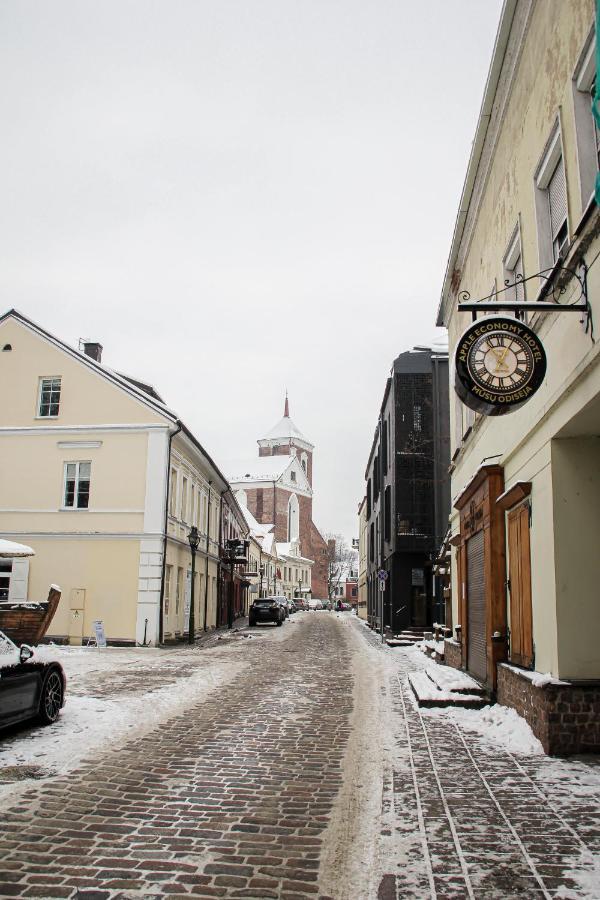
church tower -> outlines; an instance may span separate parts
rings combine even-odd
[[[306,473],[309,483],[312,489],[312,463],[314,446],[306,438],[291,419],[289,413],[289,402],[286,390],[283,416],[279,421],[263,438],[258,440],[259,452],[259,457],[282,455],[295,456]]]

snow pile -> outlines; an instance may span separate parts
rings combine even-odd
[[[536,687],[542,687],[553,682],[552,674],[548,673],[540,674],[535,672],[531,679],[531,683]]]
[[[467,731],[476,732],[486,741],[508,751],[521,755],[544,755],[542,743],[536,738],[527,722],[514,710],[514,709],[497,704],[477,710],[451,708],[438,710],[421,710],[422,715],[443,715],[451,718],[458,727]]]

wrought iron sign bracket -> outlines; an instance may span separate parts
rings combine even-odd
[[[458,312],[472,312],[472,320],[476,322],[478,313],[495,312],[513,312],[519,320],[525,312],[538,313],[552,313],[573,312],[581,314],[580,323],[584,326],[585,334],[589,333],[594,343],[593,323],[591,306],[588,299],[587,280],[588,267],[583,261],[577,271],[563,267],[560,263],[552,268],[541,271],[526,278],[518,274],[513,282],[505,279],[503,288],[496,290],[489,296],[477,301],[472,300],[469,291],[463,290],[458,295]],[[535,301],[531,302],[508,299],[502,296],[512,294],[516,297],[519,287],[534,279],[546,279]],[[578,284],[579,292],[575,300],[567,304],[559,302],[559,298],[566,293],[567,287],[573,280]]]

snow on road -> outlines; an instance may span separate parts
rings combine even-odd
[[[243,657],[238,651],[244,647],[242,642],[206,649],[105,648],[43,647],[36,651],[38,658],[58,659],[67,674],[67,701],[57,722],[50,726],[26,725],[5,732],[0,740],[0,802],[24,790],[32,783],[19,778],[19,773],[36,772],[23,767],[39,767],[36,778],[68,773],[96,752],[114,748],[132,737],[142,735],[164,721],[200,701],[218,686],[235,677],[244,667]]]

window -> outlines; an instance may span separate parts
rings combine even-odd
[[[165,570],[164,602],[164,612],[166,616],[169,614],[171,591],[172,567],[171,565],[166,565]]]
[[[50,378],[40,378],[39,390],[38,417],[57,417],[59,412],[61,385],[61,377],[52,377]]]
[[[369,553],[370,561],[373,562],[375,557],[375,536],[374,525],[372,522],[370,528]]]
[[[178,615],[180,610],[180,605],[183,594],[183,568],[178,566],[177,573],[176,593],[175,604],[175,614]]]
[[[596,76],[595,53],[595,30],[591,29],[573,76],[573,101],[575,121],[575,133],[580,191],[581,211],[583,213],[594,196],[595,180],[599,167],[600,145],[600,136],[592,114],[592,104],[594,100]]]
[[[566,184],[563,160],[561,156],[548,184],[547,191],[550,218],[553,254],[553,258],[556,263],[560,256],[564,258],[568,242]]]
[[[515,286],[504,292],[504,298],[510,302],[520,302],[525,300],[525,286],[522,281],[523,277],[521,238],[519,222],[517,224],[512,235],[506,252],[503,261],[503,267],[504,281]]]
[[[299,535],[299,505],[298,500],[295,494],[292,494],[288,503],[288,535],[287,540],[290,542],[298,539]]]
[[[91,466],[91,462],[69,462],[65,464],[65,478],[64,507],[69,508],[87,509],[89,504]]]
[[[535,186],[536,214],[538,231],[540,269],[542,271],[553,267],[558,260],[566,256],[569,241],[568,233],[566,183],[561,140],[561,133],[557,124],[536,171]]]
[[[388,468],[388,421],[384,419],[382,429],[382,464],[383,472],[387,474]]]
[[[178,478],[177,469],[171,468],[171,491],[169,511],[171,516],[175,517],[176,515],[177,488]]]
[[[184,477],[182,479],[182,487],[181,510],[181,521],[186,522],[187,520],[187,512],[188,490],[188,479]]]
[[[388,485],[385,489],[384,496],[384,538],[387,542],[391,540],[391,486]]]
[[[294,471],[293,470],[290,474],[292,483],[293,482],[296,482],[296,472]]]
[[[12,560],[8,559],[0,559],[0,602],[7,602],[9,598],[10,581],[12,570]]]
[[[369,479],[367,483],[366,498],[366,515],[369,519],[371,515],[371,479]]]
[[[413,432],[420,432],[422,429],[422,408],[420,404],[415,404],[413,407]]]
[[[307,472],[307,455],[304,451],[301,455],[301,464],[303,469],[306,474]]]

